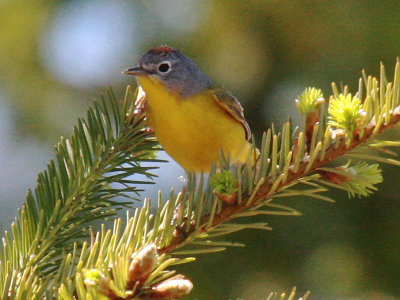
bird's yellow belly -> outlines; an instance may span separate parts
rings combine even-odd
[[[149,79],[141,79],[140,83],[146,94],[147,105],[148,109],[147,113],[150,125],[154,131],[157,138],[165,151],[187,171],[200,171],[209,172],[211,164],[219,159],[219,150],[222,149],[225,154],[229,153],[231,158],[235,158],[242,155],[243,150],[248,149],[248,143],[245,138],[245,131],[241,123],[233,118],[211,98],[209,94],[205,93],[184,99],[179,99],[174,95],[168,92],[161,84]]]

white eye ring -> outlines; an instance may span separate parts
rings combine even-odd
[[[161,62],[158,66],[157,69],[160,74],[166,74],[170,72],[172,68],[171,65],[171,63],[167,61],[163,61],[165,62]]]

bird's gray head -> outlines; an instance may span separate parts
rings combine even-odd
[[[210,87],[213,83],[197,66],[194,62],[179,51],[179,50],[166,46],[161,46],[150,50],[143,56],[135,67],[125,70],[123,73],[138,76],[155,76],[164,84],[171,93],[176,93],[181,97],[186,98],[196,94]]]

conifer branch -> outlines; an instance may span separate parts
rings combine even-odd
[[[246,163],[242,165],[222,155],[218,164],[214,166],[208,182],[189,173],[187,185],[176,195],[172,190],[165,204],[160,192],[154,213],[149,200],[145,200],[142,207],[136,208],[133,217],[128,214],[124,229],[120,219],[114,221],[113,231],[103,228],[92,236],[91,242],[71,242],[88,234],[82,225],[91,220],[112,216],[119,203],[113,199],[117,196],[132,198],[132,193],[138,193],[136,185],[144,182],[127,178],[135,174],[141,174],[151,179],[150,169],[138,165],[143,161],[156,161],[148,156],[157,146],[150,132],[146,130],[145,115],[139,108],[142,98],[138,94],[139,106],[135,105],[128,93],[121,110],[112,94],[108,95],[109,107],[104,99],[89,110],[87,120],[80,119],[71,139],[61,141],[56,150],[56,162],[50,162],[47,170],[39,175],[38,186],[34,193],[29,193],[26,204],[12,227],[13,235],[6,233],[0,258],[0,292],[3,299],[50,299],[56,296],[60,299],[104,299],[179,298],[189,293],[193,285],[186,277],[168,269],[177,264],[192,262],[194,257],[175,258],[170,255],[194,255],[221,251],[230,246],[243,246],[242,244],[214,240],[218,237],[245,229],[272,230],[268,223],[233,223],[232,220],[260,215],[298,216],[301,212],[278,203],[279,198],[303,195],[330,202],[334,200],[322,194],[330,188],[345,190],[350,196],[370,194],[382,179],[379,165],[370,165],[357,159],[400,165],[395,153],[387,148],[400,146],[398,141],[376,139],[378,135],[400,122],[400,67],[397,61],[393,82],[387,82],[383,64],[379,80],[364,73],[357,92],[353,97],[346,86],[340,94],[335,84],[328,104],[319,89],[309,88],[299,98],[297,106],[305,121],[304,130],[293,129],[291,122],[285,123],[280,134],[273,127],[264,133],[260,150],[250,149]],[[342,166],[325,165],[344,154],[353,160]],[[285,295],[271,294],[270,298],[279,297],[283,299]],[[288,298],[294,299],[294,289]]]
[[[298,216],[300,212],[275,202],[279,198],[303,195],[330,202],[334,200],[322,194],[329,188],[337,188],[347,191],[349,195],[365,195],[376,189],[374,185],[382,180],[379,167],[365,163],[351,164],[329,168],[324,165],[339,157],[349,153],[353,158],[370,159],[380,162],[400,164],[399,160],[354,151],[354,149],[373,148],[387,154],[393,154],[387,147],[400,146],[396,141],[376,141],[377,135],[399,123],[400,119],[400,90],[399,63],[397,63],[393,83],[388,83],[384,74],[379,77],[385,82],[380,84],[376,78],[364,76],[360,81],[359,90],[353,98],[346,87],[340,94],[334,84],[331,99],[334,104],[333,110],[323,98],[321,92],[311,88],[303,94],[298,105],[300,111],[304,114],[305,126],[304,131],[292,130],[290,121],[284,125],[281,133],[276,134],[273,127],[264,134],[259,156],[253,148],[245,165],[231,164],[229,158],[222,155],[217,168],[213,167],[210,183],[205,182],[202,175],[198,181],[194,174],[189,175],[188,182],[180,194],[171,193],[164,205],[160,193],[156,213],[152,215],[149,201],[140,209],[136,209],[135,217],[127,222],[130,234],[124,234],[118,247],[128,245],[122,241],[134,236],[134,242],[129,251],[121,252],[114,242],[107,242],[103,247],[104,251],[123,254],[124,267],[109,270],[109,266],[114,264],[99,257],[95,269],[103,274],[96,284],[87,283],[84,289],[84,269],[77,270],[75,274],[62,276],[64,283],[60,288],[60,295],[64,295],[62,299],[68,299],[74,289],[71,279],[80,280],[81,291],[78,298],[84,298],[95,291],[112,299],[155,298],[178,298],[190,292],[192,286],[183,276],[164,269],[173,262],[184,263],[194,260],[189,257],[179,260],[169,255],[192,255],[222,251],[229,246],[242,246],[240,244],[214,240],[217,237],[245,229],[256,229],[271,230],[267,223],[231,223],[233,219],[262,215]],[[157,248],[157,257],[153,262],[152,270],[141,271],[138,275],[125,275],[130,272],[126,266],[133,263],[150,244]],[[83,264],[86,259],[80,259],[76,264],[69,262],[70,266]],[[272,299],[280,295],[271,294]],[[288,299],[295,297],[293,292]],[[302,188],[294,189],[298,184]],[[176,250],[185,246],[184,250]]]
[[[107,100],[103,98],[88,110],[86,119],[80,118],[70,139],[62,139],[56,147],[56,159],[48,164],[48,169],[38,175],[36,190],[28,192],[26,202],[11,227],[12,235],[6,232],[3,241],[3,249],[0,253],[0,299],[36,299],[50,287],[56,291],[58,285],[53,276],[58,269],[63,258],[62,254],[79,250],[72,242],[87,237],[87,230],[83,225],[97,219],[105,220],[114,215],[119,206],[129,206],[130,202],[114,200],[118,195],[133,200],[140,190],[135,186],[139,184],[152,183],[151,167],[143,167],[138,164],[143,161],[158,161],[151,158],[151,153],[158,146],[152,135],[146,128],[143,112],[135,111],[134,96],[128,88],[124,104],[120,105],[110,89]],[[129,177],[133,175],[143,176],[147,179],[140,181]]]
[[[343,94],[338,94],[336,85],[332,85],[334,93],[330,101],[334,108],[330,110],[330,120],[340,120],[331,123],[335,128],[335,132],[329,124],[323,132],[319,122],[324,119],[315,115],[320,115],[321,94],[312,89],[307,91],[314,96],[314,102],[303,95],[303,103],[299,105],[299,110],[314,117],[306,116],[306,120],[311,119],[315,122],[306,123],[305,133],[300,132],[296,139],[291,140],[287,133],[291,131],[289,123],[285,124],[281,135],[271,135],[270,131],[264,134],[260,160],[253,172],[247,172],[247,189],[240,190],[240,201],[235,205],[226,205],[220,204],[220,210],[216,212],[212,210],[207,214],[203,215],[195,225],[185,222],[179,226],[179,230],[187,233],[183,236],[179,234],[175,235],[169,244],[159,249],[159,253],[166,254],[188,243],[190,235],[200,236],[237,217],[246,215],[245,211],[251,209],[267,200],[270,206],[274,197],[291,185],[296,184],[331,161],[346,154],[354,158],[368,159],[386,163],[399,164],[398,160],[379,157],[367,154],[358,154],[351,151],[366,143],[379,134],[397,125],[400,120],[400,96],[399,61],[395,67],[394,83],[386,82],[386,74],[381,74],[380,78],[385,81],[379,85],[377,79],[363,74],[365,79],[360,79],[360,85],[354,106],[351,94],[348,94],[346,86]],[[360,109],[361,103],[359,97],[366,93],[363,110]],[[278,150],[278,138],[281,138],[280,150]],[[388,145],[398,146],[397,144],[384,141]],[[382,64],[380,73],[385,72]],[[329,186],[341,187],[334,183]],[[247,162],[247,170],[252,168]],[[349,190],[350,195],[355,192]],[[304,107],[310,105],[309,109]],[[302,136],[307,136],[306,140]],[[241,176],[237,176],[239,181]]]

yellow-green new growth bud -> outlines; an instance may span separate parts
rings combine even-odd
[[[349,161],[346,165],[339,167],[334,168],[324,167],[318,169],[317,172],[326,180],[338,185],[341,185],[348,193],[349,197],[360,196],[367,196],[377,189],[375,185],[379,183],[383,180],[380,169],[378,164],[374,164],[370,165],[364,162],[360,162],[350,167],[351,161]]]
[[[310,88],[306,88],[304,92],[300,95],[298,99],[295,100],[296,102],[297,107],[300,113],[307,115],[311,112],[315,110],[323,101],[323,94],[321,90],[313,87],[308,87]]]
[[[314,131],[315,125],[320,122],[322,105],[325,101],[323,97],[322,91],[313,87],[308,87],[296,100],[296,104],[299,111],[303,117],[304,128],[304,132],[306,139],[306,144],[309,151],[310,148]]]
[[[99,270],[95,269],[89,269],[91,270],[86,270],[84,273],[84,284],[87,286],[96,286],[100,281],[102,277],[102,276]]]
[[[363,196],[367,196],[377,189],[375,185],[382,182],[383,180],[379,164],[374,164],[370,165],[364,162],[360,162],[353,166],[347,169],[355,176],[349,181],[344,184],[345,188],[348,190],[349,196],[354,196],[356,195],[360,197]]]
[[[236,199],[236,193],[238,190],[238,180],[234,177],[232,173],[227,170],[223,170],[219,173],[215,173],[210,179],[210,184],[213,189],[215,194],[222,200],[228,204],[233,204]]]
[[[353,137],[354,132],[363,117],[363,113],[361,100],[357,97],[350,94],[345,95],[339,94],[337,98],[331,99],[328,110],[329,115],[329,119],[328,124],[333,126],[344,131],[346,134],[349,142]]]

